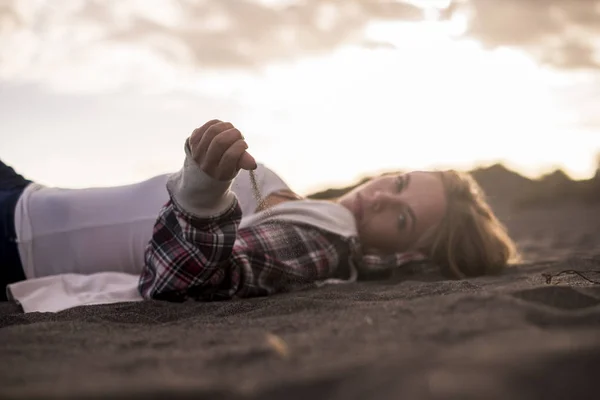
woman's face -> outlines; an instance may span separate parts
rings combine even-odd
[[[441,222],[446,210],[446,195],[440,178],[435,173],[417,171],[405,174],[385,176],[376,178],[356,188],[340,198],[338,202],[350,210],[356,218],[359,237],[366,253],[390,253],[416,250],[414,246],[424,233]]]

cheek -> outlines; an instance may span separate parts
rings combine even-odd
[[[376,218],[369,221],[369,223],[364,226],[361,233],[362,240],[365,245],[371,248],[386,252],[393,252],[398,250],[399,242],[399,238],[397,233],[389,219],[383,218]]]

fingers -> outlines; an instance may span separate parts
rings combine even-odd
[[[217,119],[214,119],[209,121],[200,127],[194,130],[191,135],[189,141],[191,149],[194,149],[195,146],[197,146],[207,130],[214,125],[223,122]]]
[[[238,141],[242,141],[245,147],[244,150],[248,147],[240,131],[229,124],[225,125],[224,122],[223,127],[231,126],[231,128],[224,130],[219,133],[208,143],[208,147],[206,151],[206,154],[203,160],[206,164],[217,166],[224,154],[232,145]],[[209,135],[213,134],[210,130],[205,134],[205,138],[208,140]],[[203,149],[204,143],[201,143],[199,148]],[[222,125],[220,123],[216,129],[220,129]]]
[[[189,140],[190,147],[193,158],[203,171],[215,179],[224,180],[233,179],[237,174],[240,168],[251,170],[256,168],[256,162],[254,158],[246,152],[248,146],[239,130],[230,123],[217,120],[211,120],[193,132]]]
[[[194,147],[191,146],[192,152],[195,156],[196,161],[203,161],[206,157],[210,146],[213,141],[218,135],[227,130],[234,128],[231,123],[219,121],[211,124],[204,129],[203,131],[201,127],[196,136],[198,136]],[[189,144],[192,146],[192,143]]]

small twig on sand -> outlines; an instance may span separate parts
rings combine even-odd
[[[584,275],[584,273],[591,273],[600,274],[600,270],[585,270],[581,271],[573,270],[564,270],[555,274],[547,273],[543,273],[542,276],[544,276],[546,280],[546,284],[551,284],[553,278],[563,275],[577,275],[585,280],[594,284],[600,284],[600,281],[594,280],[589,278]]]
[[[290,355],[290,351],[288,346],[282,338],[276,335],[271,333],[267,333],[266,338],[268,344],[280,357],[284,358],[288,358]]]

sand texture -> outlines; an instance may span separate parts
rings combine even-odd
[[[600,286],[574,274],[560,275],[548,284],[545,274],[569,270],[582,271],[586,277],[600,281],[600,268],[600,206],[567,201],[517,209],[496,203],[497,210],[524,252],[525,262],[500,276],[457,281],[444,280],[427,266],[409,268],[385,282],[368,282],[310,290],[264,298],[229,302],[175,304],[152,302],[80,307],[55,314],[23,314],[15,303],[0,303],[0,398],[81,399],[99,398],[242,399],[340,399],[587,399],[600,398]]]

